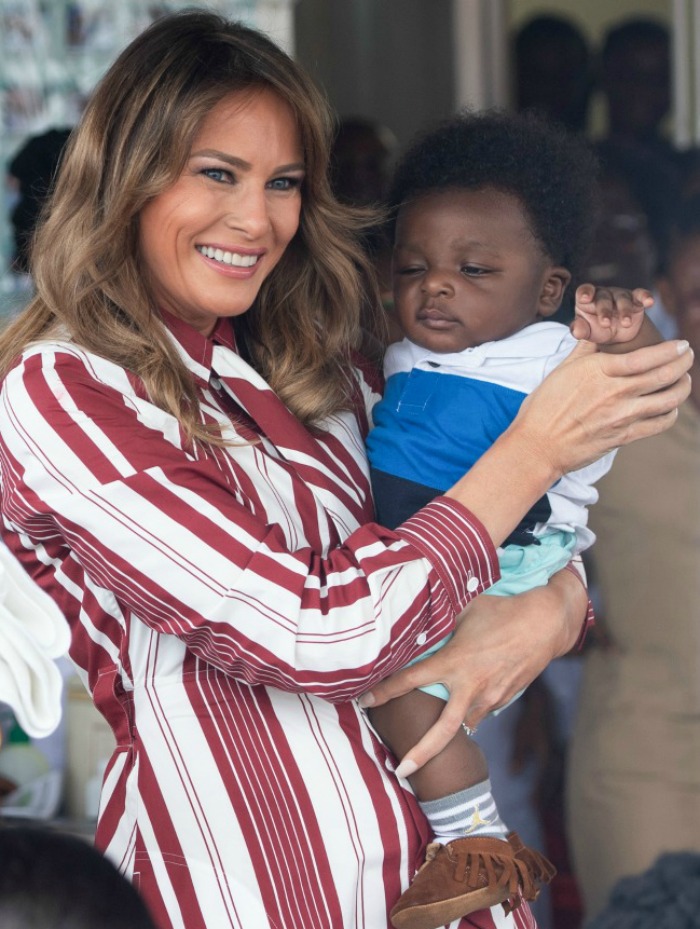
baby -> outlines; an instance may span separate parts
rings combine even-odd
[[[368,445],[378,522],[393,528],[454,484],[511,423],[524,399],[572,351],[578,337],[626,351],[659,338],[643,312],[653,301],[648,291],[596,290],[590,284],[577,288],[574,330],[552,320],[585,252],[594,217],[595,159],[583,142],[532,117],[484,112],[456,117],[416,140],[397,167],[390,200],[394,218],[393,284],[395,311],[405,338],[389,348],[385,361],[386,391],[376,408]],[[545,858],[522,844],[502,823],[491,792],[485,758],[466,727],[437,757],[417,771],[410,759],[397,767],[397,775],[408,777],[436,837],[414,882],[391,911],[392,924],[399,929],[435,929],[473,911],[502,903],[507,910],[537,896],[538,885],[551,879],[555,871]],[[501,580],[486,593],[506,597],[543,584],[593,542],[585,509],[598,498],[592,484],[610,468],[611,455],[559,480],[524,518],[499,551]],[[398,758],[403,756],[436,720],[449,693],[440,683],[369,711],[373,725]]]

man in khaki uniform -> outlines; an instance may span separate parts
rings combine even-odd
[[[643,872],[665,851],[692,850],[700,853],[700,364],[700,205],[696,203],[679,226],[659,289],[665,308],[676,317],[680,338],[688,339],[696,354],[692,397],[680,409],[677,424],[664,434],[621,449],[611,472],[599,482],[600,501],[591,510],[590,523],[598,538],[592,554],[601,597],[598,640],[586,655],[578,714],[568,765],[569,841],[588,919],[603,909],[618,878]]]

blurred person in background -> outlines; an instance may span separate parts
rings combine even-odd
[[[676,321],[665,309],[656,285],[660,256],[666,250],[673,211],[677,208],[682,192],[678,177],[664,169],[655,156],[641,150],[605,144],[597,147],[601,168],[598,185],[599,189],[597,226],[586,270],[587,279],[600,286],[643,287],[654,292],[655,301],[648,314],[664,338],[674,338],[676,331]]]
[[[48,196],[58,169],[63,151],[71,132],[71,128],[52,128],[27,140],[9,162],[8,173],[11,186],[15,186],[18,196],[10,217],[14,238],[14,250],[11,267],[14,272],[21,274],[30,274],[29,255],[32,236],[44,203]]]
[[[331,153],[330,164],[331,181],[334,193],[341,202],[357,207],[381,207],[385,202],[393,161],[398,149],[398,141],[391,129],[377,120],[360,116],[349,116],[339,121]],[[389,324],[393,326],[391,272],[391,243],[388,229],[379,217],[377,222],[366,231],[363,237],[363,243],[377,274],[383,305],[388,312]],[[397,327],[395,335],[400,339],[400,331]]]
[[[612,26],[604,36],[600,53],[599,86],[605,101],[608,121],[605,141],[629,149],[641,149],[672,165],[676,159],[676,151],[664,132],[664,122],[671,109],[671,52],[669,31],[663,23],[650,18],[632,17]]]
[[[0,826],[0,925],[5,929],[156,929],[145,904],[136,890],[117,868],[84,839],[31,825]]]
[[[700,472],[700,234],[700,198],[683,202],[673,223],[657,286],[664,306],[676,321],[679,337],[688,340],[696,355],[692,393],[671,430],[639,446],[620,449],[614,469],[598,485],[600,500],[591,511],[590,524],[598,539],[591,556],[600,598],[597,633],[587,651],[568,769],[568,819],[575,871],[584,898],[586,916],[591,919],[605,907],[614,884],[623,876],[643,873],[664,851],[700,851]]]
[[[573,131],[585,133],[593,81],[592,57],[588,43],[582,31],[570,19],[557,15],[538,15],[527,21],[515,34],[513,48],[515,65],[514,82],[515,107],[518,111],[533,110]]]

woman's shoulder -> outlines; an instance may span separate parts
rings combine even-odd
[[[77,344],[66,335],[58,332],[51,336],[28,344],[18,355],[3,379],[2,392],[7,395],[19,390],[40,390],[39,385],[52,386],[54,391],[60,383],[66,388],[79,389],[81,385],[93,389],[99,384],[124,394],[141,393],[138,380],[121,366]]]

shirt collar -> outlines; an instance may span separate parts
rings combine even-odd
[[[494,360],[530,357],[547,357],[554,352],[568,335],[568,328],[559,323],[547,321],[532,324],[502,340],[487,342],[475,347],[456,353],[435,353],[416,345],[405,339],[402,343],[414,366],[425,364],[432,366],[437,365],[441,367],[479,367],[488,362]]]
[[[211,335],[205,336],[188,323],[166,310],[161,309],[160,313],[164,324],[171,336],[184,362],[199,380],[205,383],[209,381],[212,369],[213,349],[217,344],[237,353],[237,349],[232,320],[227,317],[219,318]]]

